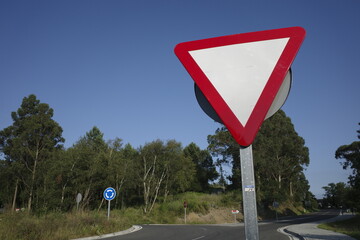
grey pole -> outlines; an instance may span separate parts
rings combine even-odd
[[[243,203],[243,207],[245,228],[245,232],[246,240],[259,240],[259,236],[257,214],[256,197],[255,186],[255,182],[253,162],[252,145],[246,147],[240,147],[240,159],[241,167],[242,185]]]
[[[110,213],[110,200],[108,200],[108,210],[107,217],[109,221]]]

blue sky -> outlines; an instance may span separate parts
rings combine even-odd
[[[0,130],[12,124],[10,113],[19,107],[23,98],[33,93],[43,102],[48,103],[55,111],[54,119],[62,126],[65,146],[69,147],[94,126],[99,127],[106,139],[120,138],[136,147],[156,139],[175,139],[185,145],[194,142],[204,149],[207,145],[206,137],[214,132],[219,125],[205,115],[196,102],[192,80],[173,52],[175,45],[182,42],[226,35],[287,27],[300,26],[306,29],[307,36],[292,66],[293,74],[293,85],[288,99],[283,109],[292,120],[299,135],[303,137],[310,151],[310,164],[306,172],[313,193],[320,197],[323,192],[321,188],[331,182],[347,181],[348,171],[344,171],[334,156],[335,150],[341,145],[356,141],[360,111],[360,79],[360,0],[319,0],[315,1],[275,0],[271,1],[167,0],[137,0],[95,1],[91,0],[33,1],[1,0],[0,5]]]

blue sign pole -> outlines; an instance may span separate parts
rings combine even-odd
[[[108,219],[109,221],[110,213],[110,201],[114,199],[116,196],[116,192],[114,188],[110,187],[109,187],[105,189],[103,194],[104,198],[104,199],[108,201],[108,212],[107,217],[108,215]]]

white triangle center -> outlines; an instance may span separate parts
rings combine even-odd
[[[283,38],[279,39],[269,40],[229,45],[192,51],[188,51],[212,84],[224,100],[243,126],[245,126],[259,98],[285,47],[290,38]]]

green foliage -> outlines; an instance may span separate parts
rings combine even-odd
[[[231,163],[232,167],[232,174],[228,179],[233,183],[229,187],[230,190],[241,189],[240,161],[238,160],[240,156],[239,151],[240,146],[234,139],[229,132],[225,127],[221,127],[216,130],[214,135],[208,135],[207,139],[208,143],[208,149],[212,155],[217,158],[216,162],[222,171],[222,165]],[[221,170],[222,179],[222,183],[224,186],[224,178],[223,173]]]
[[[235,191],[230,191],[225,194],[223,194],[221,195],[220,204],[218,205],[223,206],[229,206],[235,208],[237,208],[240,204],[242,201],[242,195],[240,190],[233,190]]]
[[[52,212],[69,212],[77,208],[75,200],[78,193],[83,194],[79,207],[81,211],[106,211],[106,206],[102,194],[106,187],[113,186],[119,194],[112,202],[113,208],[128,214],[127,210],[146,222],[156,221],[173,222],[175,216],[181,215],[183,202],[188,201],[189,211],[200,214],[207,214],[212,207],[229,207],[238,208],[241,201],[241,179],[239,153],[239,146],[225,128],[218,129],[214,135],[208,136],[209,145],[207,150],[202,150],[194,142],[183,148],[181,143],[174,140],[155,140],[135,149],[129,144],[124,144],[121,138],[105,140],[104,135],[96,125],[87,132],[71,147],[67,149],[63,148],[62,128],[52,119],[53,111],[48,104],[42,103],[33,95],[24,98],[20,108],[11,114],[13,119],[12,125],[0,131],[0,171],[0,204],[10,209],[14,207],[33,209],[35,214],[46,215]],[[258,200],[260,205],[269,206],[275,200],[280,202],[289,200],[300,201],[311,199],[308,183],[303,173],[304,168],[309,164],[308,152],[303,139],[296,133],[290,119],[280,111],[264,123],[254,143],[254,152]],[[210,195],[195,193],[186,193],[187,191],[208,192],[212,190],[210,183],[219,177],[216,167],[221,171],[221,189],[225,188],[226,182],[223,170],[227,163],[232,165],[231,185],[227,190],[235,190],[219,195]],[[160,216],[166,212],[172,212],[166,219]],[[95,231],[103,231],[94,226]],[[216,158],[215,164],[212,157]]]
[[[54,239],[55,240],[70,239],[97,235],[120,231],[126,229],[135,224],[157,224],[161,223],[166,224],[183,223],[184,215],[184,209],[183,205],[184,201],[188,202],[187,214],[189,218],[187,223],[218,223],[233,222],[233,216],[230,212],[235,209],[241,210],[241,191],[230,191],[226,193],[217,195],[192,192],[188,192],[169,196],[166,202],[157,202],[152,212],[145,214],[142,207],[129,207],[121,209],[111,209],[110,221],[107,220],[107,210],[81,211],[71,211],[67,213],[54,211],[42,214],[28,214],[24,212],[0,214],[0,239],[15,240],[35,239],[36,240]],[[301,208],[293,206],[289,203],[285,203],[280,205],[279,214],[299,213]],[[267,216],[271,218],[275,217],[274,212],[261,212],[260,218]],[[228,218],[226,219],[215,220],[207,216],[215,216],[219,214]],[[191,220],[190,215],[196,215],[197,218]],[[238,219],[242,218],[240,213]]]
[[[296,132],[290,118],[286,116],[284,112],[280,110],[272,117],[264,122],[254,142],[254,165],[257,181],[266,183],[266,187],[264,186],[259,190],[263,192],[263,197],[268,201],[273,199],[281,202],[294,197],[299,201],[303,201],[309,189],[309,186],[303,172],[304,168],[309,164],[309,153],[304,141]]]
[[[294,201],[299,201],[310,200],[311,196],[308,183],[303,172],[304,168],[309,164],[309,152],[304,140],[296,132],[290,118],[286,116],[284,112],[280,110],[272,117],[264,122],[253,144],[254,165],[257,189],[257,198],[258,202],[268,206],[275,200],[279,202],[284,202],[290,199]],[[224,128],[220,128],[212,135],[208,136],[209,148],[213,156],[217,157],[220,164],[232,162],[232,176],[229,178],[232,183],[229,189],[241,189],[241,176],[239,156],[239,146],[232,138],[229,132]]]
[[[360,208],[360,204],[358,200],[360,197],[360,141],[355,141],[348,145],[343,145],[338,148],[335,153],[335,159],[342,159],[346,160],[342,163],[344,169],[348,169],[348,168],[352,169],[352,175],[349,176],[349,180],[350,188],[348,195],[348,199],[349,204],[355,207]],[[358,135],[358,139],[360,139],[360,130],[357,130]]]
[[[62,128],[52,119],[53,115],[53,110],[48,104],[42,103],[37,99],[35,95],[30,95],[23,99],[21,106],[16,112],[12,112],[11,115],[13,121],[12,125],[0,131],[0,150],[4,155],[13,179],[13,189],[18,189],[18,186],[25,190],[19,199],[23,205],[27,200],[27,207],[30,212],[35,196],[40,188],[38,186],[44,181],[43,176],[38,170],[41,168],[56,150],[61,149],[61,143],[65,141],[62,137]]]
[[[340,208],[348,208],[353,207],[351,203],[351,202],[348,201],[348,195],[350,190],[351,190],[349,186],[346,186],[346,184],[342,182],[338,182],[340,183],[329,183],[328,186],[324,186],[323,188],[325,191],[324,197],[325,204],[333,207]]]
[[[196,145],[192,146],[200,152],[199,159],[194,159],[185,154],[181,143],[171,140],[165,142],[158,140],[148,143],[138,149],[134,149],[129,143],[124,146],[120,137],[105,142],[103,133],[95,126],[87,132],[71,147],[63,150],[61,143],[65,140],[61,137],[62,129],[53,119],[53,111],[48,105],[39,101],[34,94],[24,98],[20,108],[11,114],[14,124],[0,131],[0,161],[0,207],[34,209],[36,214],[45,214],[51,211],[70,211],[76,207],[75,199],[78,193],[82,193],[82,200],[79,206],[80,210],[101,210],[106,208],[102,194],[106,187],[111,186],[118,192],[118,196],[113,202],[115,208],[122,208],[142,205],[144,212],[150,213],[160,197],[165,203],[167,197],[173,194],[181,193],[196,187],[200,191],[206,191],[208,187],[208,179],[213,179],[217,174],[207,151],[198,149]]]
[[[190,189],[193,191],[201,192],[202,191],[209,191],[210,188],[209,181],[213,181],[218,178],[219,174],[217,172],[210,153],[206,150],[201,150],[195,143],[191,143],[183,149],[185,157],[190,158],[195,166],[196,170],[196,175],[194,180]]]

